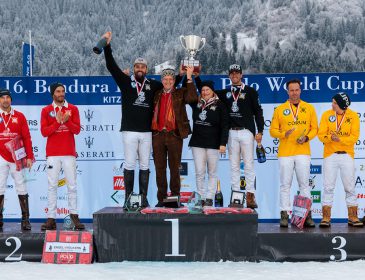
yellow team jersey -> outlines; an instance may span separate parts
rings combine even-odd
[[[297,107],[292,105],[288,101],[282,104],[275,109],[270,128],[270,135],[275,138],[279,139],[278,157],[282,157],[300,155],[310,155],[310,146],[309,141],[302,144],[297,144],[297,139],[303,136],[307,136],[311,140],[317,135],[318,127],[316,113],[314,107],[310,104],[301,100]],[[285,133],[294,127],[294,131],[286,139]]]
[[[354,146],[359,138],[360,130],[360,120],[358,114],[354,111],[347,107],[343,116],[340,115],[336,115],[335,111],[331,110],[324,112],[321,118],[318,134],[319,140],[324,143],[324,159],[337,151],[344,151],[354,158]],[[340,139],[339,143],[331,140],[331,134],[336,132]]]

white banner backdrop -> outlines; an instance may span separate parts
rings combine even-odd
[[[123,181],[123,151],[120,128],[121,105],[101,105],[83,106],[79,107],[82,126],[82,130],[76,138],[77,151],[79,156],[77,160],[78,204],[81,219],[90,219],[95,211],[107,206],[122,206],[124,200]],[[267,153],[267,161],[261,164],[255,161],[258,209],[259,219],[278,219],[280,214],[279,205],[279,177],[277,157],[278,140],[270,137],[269,130],[273,109],[279,104],[263,104],[265,127],[263,142]],[[28,119],[33,141],[34,150],[37,160],[30,171],[25,171],[30,198],[30,210],[31,218],[41,219],[46,218],[47,206],[47,182],[45,158],[45,141],[40,132],[40,114],[42,106],[35,106],[14,106],[14,108],[24,113]],[[361,136],[355,151],[356,163],[356,189],[358,194],[359,210],[359,216],[363,215],[365,203],[365,164],[364,159],[365,139],[364,124],[365,120],[364,103],[355,101],[350,107],[361,114]],[[314,218],[321,218],[321,207],[323,144],[316,138],[311,142],[312,156],[310,181],[312,188]],[[191,150],[187,147],[189,139],[185,139],[182,158],[182,191],[195,191],[195,178],[194,165]],[[4,218],[20,218],[20,209],[13,182],[9,175],[7,190],[5,196]],[[218,171],[224,198],[224,204],[228,206],[230,195],[230,169],[228,156],[221,158]],[[339,177],[337,183],[332,218],[347,218],[347,212],[345,201],[345,194]],[[68,213],[67,194],[67,184],[61,171],[59,184],[57,214],[57,218],[62,218]],[[157,203],[154,165],[151,154],[150,167],[151,171],[148,198],[152,206]],[[319,121],[322,113],[331,107],[331,103],[314,103]],[[294,177],[291,193],[292,198],[297,192],[298,186]],[[138,172],[135,177],[135,191],[138,192]],[[188,112],[191,117],[190,107],[187,106]],[[242,168],[242,177],[244,172]]]

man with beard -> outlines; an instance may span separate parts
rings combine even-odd
[[[133,75],[129,76],[122,71],[114,60],[110,43],[112,36],[112,32],[108,32],[101,36],[107,40],[107,45],[104,49],[107,68],[118,86],[122,94],[122,115],[121,128],[125,160],[124,174],[125,196],[125,200],[124,207],[127,207],[128,198],[133,191],[134,181],[134,176],[137,158],[139,159],[139,192],[142,196],[142,207],[148,207],[149,205],[147,198],[148,185],[149,179],[149,163],[152,141],[151,123],[152,121],[154,93],[163,88],[160,82],[145,78],[148,70],[146,59],[142,58],[135,59],[134,64]]]
[[[79,112],[77,107],[69,103],[65,99],[65,88],[63,84],[59,83],[50,84],[50,90],[53,101],[51,104],[43,108],[41,114],[41,132],[44,137],[47,137],[46,151],[47,165],[48,189],[48,219],[41,227],[42,230],[55,230],[56,226],[57,192],[59,177],[61,167],[64,171],[68,190],[68,205],[70,213],[70,217],[76,230],[82,230],[86,228],[80,221],[77,213],[77,194],[76,171],[76,152],[74,135],[79,134],[81,128]]]
[[[0,230],[2,229],[3,225],[4,193],[5,194],[7,178],[10,172],[15,184],[15,188],[18,195],[20,205],[22,214],[21,227],[22,230],[31,230],[31,225],[29,221],[29,211],[28,194],[25,182],[24,172],[18,169],[13,156],[6,146],[9,141],[15,141],[18,137],[24,142],[24,147],[16,149],[14,145],[14,155],[19,155],[19,161],[26,157],[26,167],[30,169],[33,163],[34,157],[32,147],[31,137],[27,121],[24,115],[11,107],[12,98],[9,90],[5,89],[0,89]]]

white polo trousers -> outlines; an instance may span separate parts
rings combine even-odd
[[[310,155],[295,155],[297,156],[280,157],[278,158],[280,171],[280,211],[288,211],[292,210],[292,206],[290,202],[290,191],[292,183],[294,172],[295,171],[300,193],[303,197],[311,198],[310,188],[309,184],[310,168]]]
[[[122,134],[124,152],[125,160],[125,169],[130,170],[135,170],[137,158],[139,159],[139,170],[148,170],[149,166],[150,156],[152,144],[152,132],[141,132],[127,131],[123,131]]]
[[[255,193],[255,188],[254,184],[255,180],[254,163],[254,136],[250,130],[246,129],[241,130],[229,130],[229,134],[228,145],[230,162],[231,170],[231,186],[232,190],[239,191],[240,189],[240,167],[241,155],[244,163],[244,172],[246,183],[246,189],[248,192]]]
[[[357,195],[355,189],[355,170],[354,159],[350,155],[346,154],[336,154],[334,153],[324,159],[323,184],[323,188],[322,205],[332,206],[338,171],[340,175],[346,195],[346,202],[347,206],[357,206]]]
[[[211,149],[195,147],[191,147],[194,160],[196,177],[196,183],[197,191],[203,199],[214,199],[216,191],[217,183],[217,169],[219,157],[219,150],[215,149]],[[206,189],[205,179],[205,175],[208,167],[208,184]]]
[[[25,178],[23,172],[25,170],[17,171],[16,169],[16,165],[17,164],[6,161],[3,157],[0,156],[0,195],[4,195],[5,193],[6,188],[7,184],[7,179],[10,171],[10,173],[14,181],[16,191],[18,195],[24,195],[28,193],[27,190],[25,182]]]
[[[67,185],[68,195],[68,207],[71,214],[77,214],[77,193],[76,170],[76,158],[73,156],[48,156],[47,159],[47,165],[48,187],[48,212],[47,214],[48,218],[56,218],[57,200],[57,192],[59,179],[59,175],[62,167],[63,168]]]

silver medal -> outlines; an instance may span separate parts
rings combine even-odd
[[[145,94],[142,90],[138,95],[138,97],[136,101],[136,103],[143,103],[145,100]]]
[[[203,110],[199,115],[199,117],[201,121],[205,121],[207,117],[206,113],[207,115],[207,111]]]
[[[231,108],[232,112],[238,112],[239,108],[238,109],[237,101],[233,101],[232,106]]]

